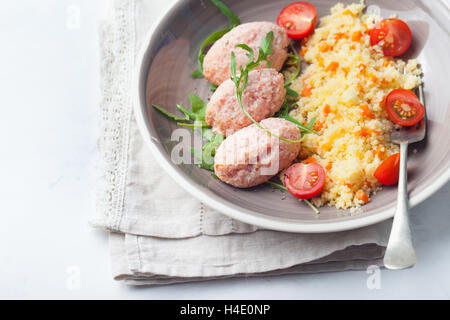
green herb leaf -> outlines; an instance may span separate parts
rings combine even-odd
[[[219,180],[220,180],[216,174],[214,173],[211,174],[211,175],[214,179]]]
[[[191,148],[191,151],[194,155],[200,162],[199,166],[207,170],[214,171],[214,157],[217,150],[225,139],[222,135],[219,134],[212,137],[209,143],[207,143],[202,149],[202,153],[194,148]]]
[[[289,55],[290,60],[296,65],[296,70],[294,74],[285,84],[285,86],[286,88],[290,86],[295,79],[297,79],[300,73],[301,69],[301,61],[299,56],[293,44],[291,42],[289,46],[293,54]]]
[[[315,123],[317,119],[317,117],[313,117],[309,123],[307,124],[307,128],[311,129]]]
[[[190,94],[189,96],[189,100],[191,105],[192,112],[194,113],[196,118],[192,120],[204,120],[206,108],[207,106],[200,97],[194,94]]]
[[[271,181],[268,181],[264,183],[266,184],[275,189],[276,189],[289,192],[287,188],[283,185],[276,183],[275,183]]]
[[[240,18],[236,15],[222,2],[218,0],[211,0],[211,1],[215,6],[219,8],[222,13],[229,19],[230,23],[230,28],[233,28],[241,24]]]
[[[203,78],[203,63],[205,56],[206,58],[205,49],[210,45],[211,45],[221,38],[232,29],[228,28],[226,29],[220,30],[215,32],[208,37],[203,43],[199,51],[198,58],[198,60],[199,68],[193,72],[192,72],[191,76],[194,78]]]
[[[203,76],[203,72],[200,70],[198,69],[196,70],[191,73],[191,77],[195,79],[201,79],[205,76]],[[204,60],[204,57],[203,58]]]
[[[239,17],[232,12],[225,4],[218,0],[210,0],[214,5],[219,8],[222,13],[229,19],[230,23],[230,27],[225,29],[220,30],[213,33],[203,42],[199,51],[198,58],[198,69],[191,73],[192,78],[203,78],[203,65],[204,59],[206,55],[205,53],[205,49],[223,37],[227,33],[237,26],[241,24]]]
[[[215,138],[215,134],[213,133],[212,129],[208,128],[204,128],[202,132],[202,136],[208,141],[210,141],[214,139]]]
[[[177,125],[179,126],[191,128],[193,131],[196,128],[209,128],[210,126],[205,122],[198,122],[198,121],[194,123],[188,123],[178,122]]]
[[[248,52],[247,56],[249,60],[249,63],[252,63],[254,59],[254,50],[247,45],[245,44],[240,44],[235,47],[237,47],[241,48]]]
[[[189,110],[178,104],[176,106],[178,110],[179,110],[185,114],[185,115],[188,119],[189,120],[194,120],[195,122],[196,118],[196,115],[192,112]]]
[[[284,88],[286,89],[286,94],[294,98],[299,98],[300,94],[295,91],[291,89],[288,87]]]
[[[283,185],[270,181],[268,181],[264,184],[266,184],[275,189],[276,189],[289,192],[287,188]],[[316,214],[320,214],[320,211],[308,200],[301,200],[304,201]]]
[[[319,135],[320,134],[315,131],[302,124],[297,120],[288,115],[283,115],[279,117],[282,118],[297,125],[300,129],[308,133]]]
[[[210,165],[214,166],[214,158],[216,151],[220,146],[224,140],[224,137],[220,134],[218,134],[208,143],[203,147],[203,156],[202,161],[205,165],[210,166]]]
[[[216,91],[218,87],[217,85],[211,84],[210,87],[211,92],[212,91]]]
[[[267,37],[263,38],[262,44],[260,48],[260,55],[258,59],[260,61],[267,61],[269,55],[270,56],[273,52],[273,43],[274,35],[273,31],[271,31],[265,36]]]
[[[176,121],[189,121],[189,115],[188,117],[185,113],[185,117],[180,117],[169,112],[163,108],[156,105],[152,104],[152,107],[164,115],[171,120]]]
[[[231,52],[231,62],[230,66],[233,82],[237,85],[239,84],[237,76],[237,70],[236,57],[234,52]]]

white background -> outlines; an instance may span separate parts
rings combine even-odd
[[[18,1],[2,1],[0,12],[1,65],[0,74],[1,102],[0,133],[0,197],[1,201],[0,244],[0,298],[48,298],[177,299],[308,299],[357,298],[361,299],[410,298],[450,298],[450,183],[412,211],[412,221],[419,262],[415,268],[403,271],[381,271],[381,289],[370,290],[366,283],[369,276],[365,271],[286,276],[269,278],[248,278],[149,288],[133,288],[114,281],[111,276],[106,234],[87,226],[87,219],[95,209],[95,169],[98,105],[100,99],[97,25],[107,0],[47,0],[43,1],[22,0]],[[80,28],[67,28],[69,12],[80,9]]]

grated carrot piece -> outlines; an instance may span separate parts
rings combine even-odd
[[[332,48],[325,42],[321,42],[319,45],[319,48],[320,52],[324,52],[323,53],[328,51]]]
[[[366,193],[364,191],[360,190],[356,192],[356,198],[361,201],[365,204],[369,202],[370,200],[370,199]]]
[[[341,39],[349,39],[349,36],[345,33],[339,32],[335,34],[334,37],[337,41]]]
[[[358,32],[354,32],[351,37],[352,41],[359,42],[361,41],[363,35],[361,31],[356,31]]]
[[[312,91],[314,88],[315,87],[310,84],[304,83],[303,89],[301,95],[301,96],[306,97],[310,97],[312,95]]]
[[[376,152],[376,156],[380,159],[384,159],[385,157],[386,152],[386,148],[384,146],[380,145],[377,148]]]
[[[357,132],[358,135],[364,137],[366,137],[375,133],[376,134],[380,133],[377,130],[369,129],[363,127],[360,131]]]
[[[300,55],[303,56],[307,53],[308,49],[306,47],[302,47],[300,51]]]
[[[378,82],[378,77],[373,74],[374,73],[369,73],[368,75],[370,79],[374,82]]]
[[[329,105],[328,104],[324,106],[323,111],[325,116],[329,116],[328,115],[331,111],[331,109]]]
[[[305,161],[306,164],[317,163],[317,159],[316,159],[313,157],[308,157]]]
[[[327,164],[326,168],[329,172],[332,168],[333,164],[331,162]]]
[[[361,71],[359,72],[362,72],[367,68],[365,64],[361,64],[356,67]]]
[[[366,103],[365,105],[362,105],[358,106],[362,109],[363,113],[363,116],[368,118],[375,119],[375,115],[371,112],[369,107]]]
[[[387,67],[393,64],[388,60],[384,60],[383,63],[383,67]]]
[[[336,71],[339,67],[339,63],[334,61],[330,63],[325,70],[325,71],[329,71],[336,72]]]
[[[321,131],[324,127],[324,121],[317,121],[316,123],[316,127],[318,131]]]

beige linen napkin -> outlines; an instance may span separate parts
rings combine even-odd
[[[147,31],[156,17],[172,0],[114,0],[100,29],[102,64],[101,73],[103,95],[100,126],[97,211],[90,221],[92,225],[111,232],[110,245],[114,278],[133,285],[151,285],[240,276],[332,271],[365,268],[370,265],[380,265],[389,229],[389,222],[355,231],[318,235],[292,234],[263,230],[229,218],[206,206],[200,201],[190,196],[167,175],[154,160],[138,131],[132,110],[131,80],[135,59]]]

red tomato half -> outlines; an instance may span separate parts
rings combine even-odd
[[[293,2],[282,10],[278,17],[277,24],[281,27],[287,30],[288,37],[294,40],[298,40],[303,38],[307,36],[313,32],[316,25],[317,19],[317,13],[315,7],[311,4],[307,2]]]
[[[325,172],[323,168],[319,164],[315,163],[306,164],[300,163],[296,163],[289,168],[286,172],[284,178],[284,183],[287,188],[291,194],[298,198],[303,199],[310,199],[314,197],[320,193],[323,189],[325,182]]]
[[[371,31],[370,35],[371,45],[373,46],[377,44],[383,40],[384,42],[382,46],[383,50],[385,56],[398,56],[406,52],[410,46],[412,40],[412,36],[411,31],[407,24],[401,20],[397,19],[386,19],[379,22]]]
[[[393,185],[398,183],[399,178],[400,156],[400,152],[387,158],[377,169],[374,174],[375,178],[384,185]]]
[[[386,106],[386,110],[391,120],[398,124],[402,126],[412,126],[420,122],[423,118],[425,114],[425,109],[417,97],[412,91],[403,89],[398,89],[392,91],[386,98],[385,104]]]

